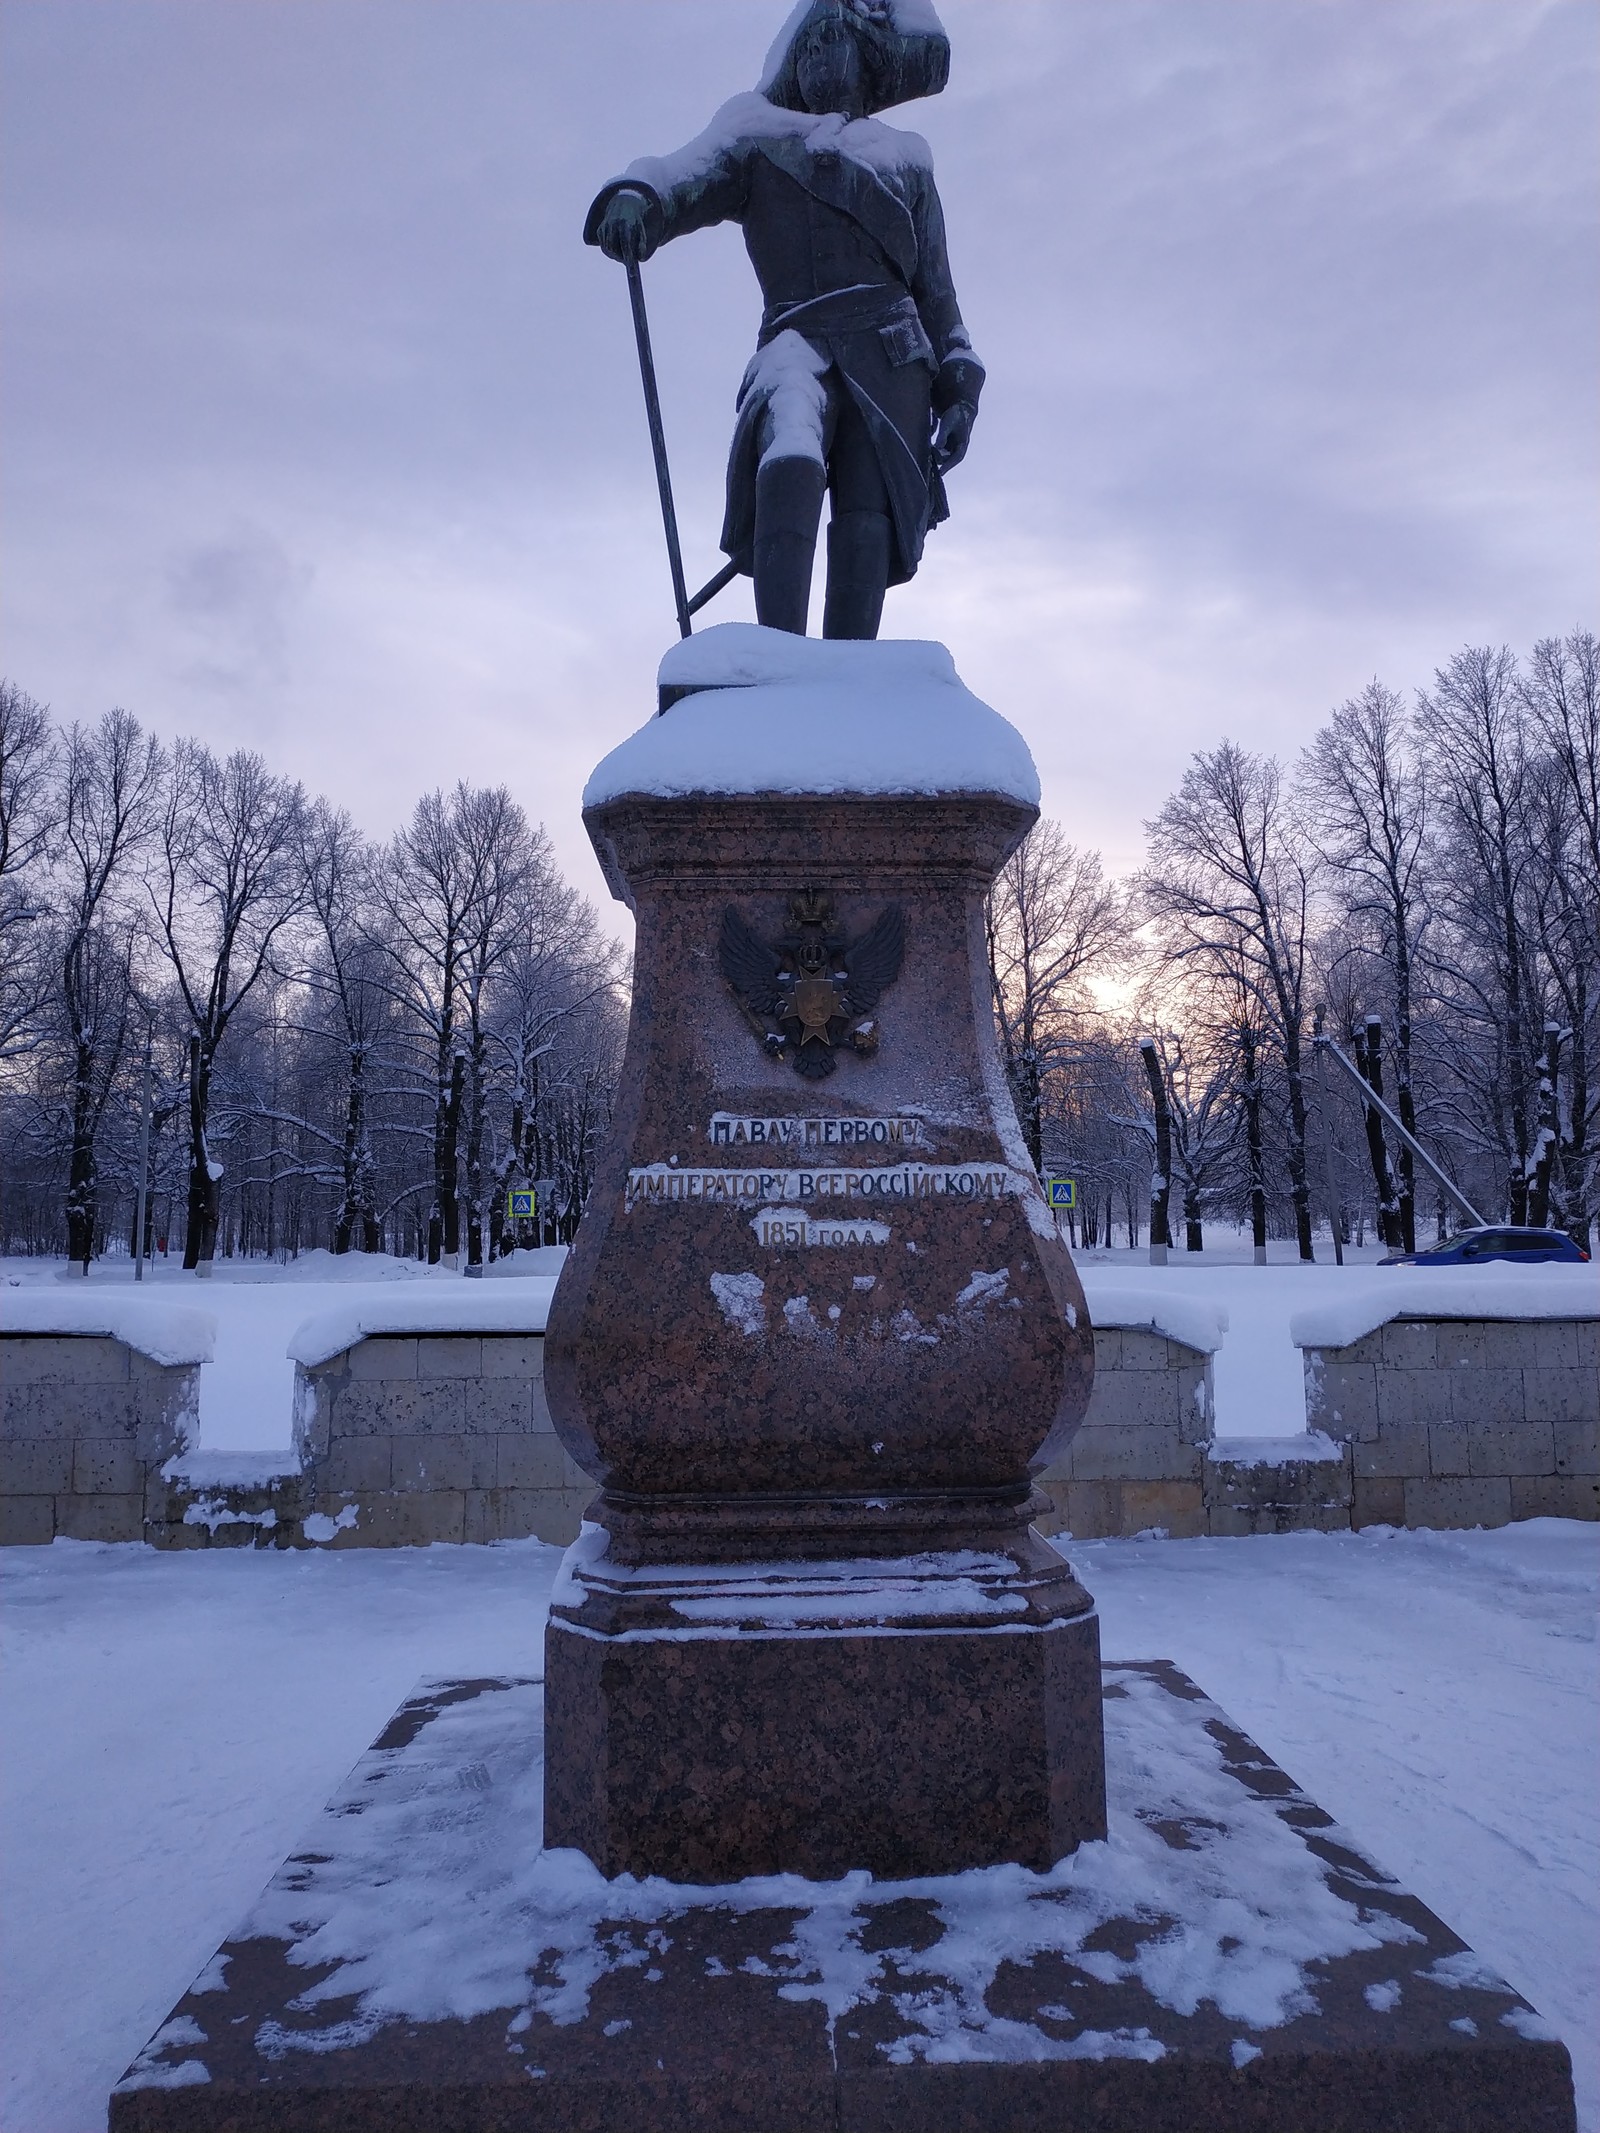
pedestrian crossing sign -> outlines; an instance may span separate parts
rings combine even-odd
[[[534,1219],[536,1214],[536,1197],[533,1189],[510,1189],[507,1194],[507,1220]]]
[[[1050,1176],[1045,1180],[1048,1205],[1054,1210],[1073,1210],[1076,1206],[1076,1179],[1058,1176]]]

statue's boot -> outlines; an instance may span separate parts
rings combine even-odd
[[[762,463],[757,474],[753,563],[757,618],[764,625],[801,635],[806,634],[813,562],[827,472],[819,461],[802,457],[784,457]]]
[[[879,630],[890,564],[892,531],[887,513],[855,509],[834,515],[828,531],[828,568],[823,635],[830,639],[876,639]]]

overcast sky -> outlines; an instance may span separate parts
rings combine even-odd
[[[588,768],[652,709],[654,664],[675,634],[621,271],[579,242],[591,192],[633,155],[675,147],[757,72],[786,0],[4,0],[4,670],[67,720],[122,704],[162,733],[250,746],[386,835],[428,786],[504,780],[547,826],[572,877],[605,901],[577,814]],[[1595,621],[1596,8],[1592,0],[941,0],[955,55],[947,94],[889,115],[932,141],[964,314],[990,375],[977,437],[915,584],[889,595],[884,634],[944,638],[969,684],[1022,728],[1041,766],[1046,808],[1120,872],[1193,751],[1223,736],[1292,758],[1331,708],[1376,674],[1408,691],[1465,641],[1529,643]],[[738,230],[727,227],[673,245],[646,270],[691,585],[712,573],[732,403],[760,309]],[[752,615],[744,580],[705,619]]]

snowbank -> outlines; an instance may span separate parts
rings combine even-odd
[[[333,1305],[301,1323],[286,1348],[289,1359],[307,1368],[323,1364],[369,1335],[412,1335],[543,1334],[556,1278],[532,1276],[487,1288],[477,1283],[428,1284]]]
[[[1404,1265],[1384,1270],[1384,1276],[1336,1298],[1295,1312],[1289,1321],[1290,1340],[1299,1348],[1345,1347],[1384,1325],[1402,1317],[1489,1320],[1584,1319],[1600,1318],[1600,1278],[1593,1267],[1555,1264],[1522,1268],[1506,1262],[1491,1269],[1443,1268],[1431,1272]]]
[[[660,663],[660,685],[694,690],[613,750],[594,771],[582,799],[587,809],[627,795],[668,796],[691,793],[881,794],[970,792],[1001,795],[1035,807],[1041,797],[1037,772],[1021,734],[962,685],[945,646],[918,640],[861,642],[803,638],[752,624],[730,622],[675,645]]]
[[[21,1292],[0,1290],[0,1336],[16,1334],[97,1336],[116,1339],[156,1363],[170,1367],[208,1363],[214,1355],[217,1321],[211,1313],[192,1308],[153,1302],[91,1289],[86,1293],[56,1292],[42,1287]]]
[[[1270,1466],[1285,1466],[1302,1462],[1338,1461],[1343,1459],[1345,1447],[1319,1430],[1311,1430],[1295,1436],[1279,1437],[1238,1437],[1214,1439],[1207,1449],[1207,1456],[1211,1461]]]
[[[1149,1330],[1208,1354],[1220,1349],[1228,1327],[1228,1311],[1208,1298],[1165,1293],[1147,1284],[1102,1280],[1095,1269],[1079,1267],[1093,1326],[1104,1329]]]

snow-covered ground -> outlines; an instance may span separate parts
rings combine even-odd
[[[1348,1250],[1346,1266],[1298,1264],[1292,1243],[1274,1243],[1268,1267],[1253,1266],[1248,1241],[1212,1229],[1213,1245],[1200,1255],[1174,1250],[1165,1268],[1150,1268],[1147,1250],[1084,1250],[1075,1255],[1093,1313],[1097,1286],[1114,1286],[1120,1299],[1130,1287],[1216,1306],[1227,1314],[1228,1330],[1214,1359],[1218,1436],[1283,1438],[1305,1429],[1301,1354],[1290,1341],[1290,1319],[1305,1306],[1332,1303],[1360,1288],[1413,1278],[1395,1270],[1375,1270],[1380,1246]],[[296,1327],[335,1301],[351,1304],[392,1281],[457,1282],[462,1275],[387,1257],[334,1256],[320,1250],[290,1262],[220,1261],[212,1279],[201,1282],[171,1263],[159,1264],[144,1285],[145,1295],[195,1305],[215,1314],[218,1325],[216,1356],[201,1371],[201,1449],[218,1452],[285,1450],[291,1438],[293,1368],[285,1352]],[[57,1260],[0,1260],[0,1282],[11,1285],[64,1284],[83,1290],[84,1278]],[[490,1278],[554,1272],[563,1254],[552,1248],[518,1255],[493,1269]],[[131,1265],[125,1258],[96,1262],[88,1285],[132,1285]]]
[[[345,1773],[420,1675],[502,1671],[538,1675],[545,1606],[559,1554],[539,1543],[332,1554],[157,1552],[61,1542],[0,1556],[4,1916],[0,1976],[6,2009],[0,2115],[6,2133],[87,2133],[101,2126],[108,2087],[256,1896]],[[1600,1586],[1600,1527],[1539,1520],[1490,1533],[1394,1533],[1082,1545],[1072,1556],[1099,1601],[1108,1657],[1172,1656],[1326,1807],[1556,2025],[1575,2054],[1585,2133],[1600,2133],[1600,2056],[1591,2015],[1600,1995],[1600,1855],[1592,1810],[1597,1741],[1595,1602]]]

